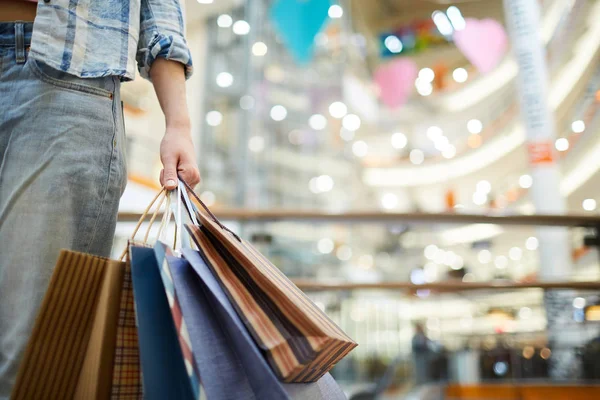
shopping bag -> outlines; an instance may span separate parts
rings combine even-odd
[[[171,398],[181,400],[194,400],[195,396],[189,379],[175,326],[171,314],[168,300],[165,294],[155,254],[152,248],[132,246],[130,249],[132,278],[136,311],[144,393],[147,400],[155,399],[159,400]]]
[[[328,399],[332,400],[345,399],[345,395],[328,373],[315,383],[281,383],[268,364],[215,277],[198,252],[190,249],[183,249],[184,259],[167,256],[168,266],[172,274],[175,290],[178,294],[184,317],[187,322],[193,349],[200,363],[201,375],[209,399],[229,398],[234,399]]]
[[[27,399],[109,399],[141,399],[140,372],[135,353],[129,353],[125,364],[119,354],[130,346],[135,346],[136,331],[129,331],[126,346],[122,338],[126,328],[127,316],[133,314],[132,304],[122,301],[129,273],[126,263],[76,252],[63,250],[60,255],[38,315],[20,367],[11,398],[16,400]],[[120,368],[127,366],[127,380],[121,375]]]
[[[172,256],[173,252],[163,243],[157,242],[154,248],[155,254],[159,268],[165,294],[168,300],[171,314],[178,337],[178,339],[184,362],[193,392],[195,398],[201,398],[204,390],[200,384],[200,375],[198,370],[196,358],[193,353],[189,334],[185,320],[183,317],[179,299],[174,287],[173,281],[166,259],[167,254]]]
[[[200,223],[186,226],[205,261],[216,277],[250,333],[266,356],[269,363],[277,375],[285,382],[313,382],[318,380],[357,345],[317,306],[276,267],[272,264],[252,246],[222,225],[188,186],[187,190],[194,196],[196,206],[196,215]]]

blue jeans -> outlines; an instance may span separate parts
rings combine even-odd
[[[43,298],[60,249],[64,248],[105,256],[109,255],[114,235],[119,199],[126,185],[125,140],[122,110],[119,91],[120,83],[117,77],[82,79],[58,71],[27,57],[33,23],[0,23],[0,399],[8,399],[38,309]]]

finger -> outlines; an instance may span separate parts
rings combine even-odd
[[[171,190],[176,189],[178,180],[177,173],[177,158],[163,158],[163,163],[164,169],[163,176],[163,180],[162,184],[166,189]]]
[[[161,169],[159,177],[159,179],[161,186],[164,186],[164,169]]]
[[[193,187],[199,183],[201,179],[198,169],[195,165],[180,164],[178,171],[180,178],[186,182],[189,186]]]

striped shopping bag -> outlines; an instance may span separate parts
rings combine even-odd
[[[130,283],[131,279],[128,263],[71,251],[63,250],[60,254],[33,329],[17,378],[11,397],[16,400],[39,399],[116,399],[137,400],[142,398],[142,390],[137,345],[137,335]]]
[[[194,196],[194,203],[199,207],[195,213],[201,225],[185,225],[206,262],[212,270],[254,339],[264,352],[269,363],[279,378],[286,382],[314,382],[324,375],[340,360],[358,345],[349,337],[317,306],[278,269],[252,246],[222,225],[189,187],[188,192]]]

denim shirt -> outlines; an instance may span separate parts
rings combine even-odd
[[[141,76],[148,79],[150,67],[156,58],[163,58],[180,62],[185,68],[186,79],[192,72],[192,62],[190,52],[184,37],[184,18],[180,0],[39,0],[29,56],[61,71],[84,78],[91,78],[109,76],[117,76],[124,80],[134,80],[136,59]]]

